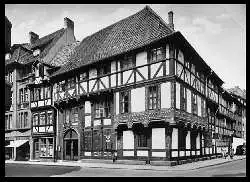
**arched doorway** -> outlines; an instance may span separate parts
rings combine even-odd
[[[75,130],[69,129],[71,130],[68,130],[64,136],[64,159],[67,160],[78,160],[78,135]]]

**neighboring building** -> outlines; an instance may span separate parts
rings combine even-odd
[[[180,32],[174,31],[173,12],[169,12],[169,24],[165,23],[150,7],[146,6],[143,10],[103,29],[83,39],[69,62],[50,76],[53,87],[53,98],[55,106],[58,110],[58,134],[59,140],[56,147],[61,148],[61,159],[74,160],[84,158],[110,158],[112,150],[117,150],[118,159],[161,160],[172,160],[210,155],[221,153],[222,148],[227,150],[232,142],[233,125],[235,121],[233,112],[225,113],[219,109],[223,106],[222,98],[230,100],[223,92],[222,86],[223,82],[202,59]],[[226,112],[230,109],[229,104],[222,107]]]
[[[64,28],[57,31],[33,43],[31,49],[37,57],[36,61],[31,65],[35,73],[29,78],[33,81],[29,84],[30,96],[30,107],[32,114],[32,121],[33,121],[31,126],[32,130],[31,149],[30,151],[31,155],[31,159],[54,159],[56,155],[55,153],[56,135],[56,123],[57,113],[55,109],[52,104],[53,103],[52,92],[52,86],[49,80],[49,75],[50,69],[60,66],[60,61],[57,60],[58,55],[63,56],[62,52],[65,53],[76,44],[74,33],[74,22],[67,18],[64,18]]]
[[[9,52],[11,47],[11,31],[12,25],[11,23],[5,15],[5,53]]]
[[[68,27],[63,28],[39,39],[38,35],[32,32],[29,33],[30,42],[26,44],[13,45],[11,49],[11,57],[5,61],[6,76],[13,85],[11,91],[13,92],[12,105],[11,110],[5,113],[5,118],[8,118],[9,123],[10,123],[5,132],[5,140],[8,141],[6,148],[10,148],[12,159],[16,160],[23,159],[33,159],[36,151],[41,156],[43,156],[42,152],[45,151],[46,155],[51,150],[47,149],[52,145],[48,144],[51,140],[45,138],[47,143],[42,144],[42,137],[47,137],[47,130],[42,130],[46,128],[41,121],[41,128],[38,124],[40,130],[35,130],[32,124],[33,116],[33,108],[29,100],[33,101],[33,96],[32,98],[28,87],[33,84],[36,84],[38,78],[34,78],[43,71],[46,74],[46,69],[42,65],[47,65],[56,54],[62,47],[75,41],[74,32],[74,28],[70,20],[66,18],[65,21],[69,20]],[[34,138],[38,138],[40,142],[38,146],[33,142]],[[46,95],[43,92],[37,97],[43,99]],[[53,127],[52,132],[55,138],[55,130]],[[35,144],[38,151],[33,150]],[[37,65],[41,65],[37,71]],[[52,120],[53,126],[56,120]],[[43,79],[47,78],[45,75]]]

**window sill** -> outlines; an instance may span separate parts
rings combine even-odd
[[[137,150],[150,150],[150,147],[136,147]]]

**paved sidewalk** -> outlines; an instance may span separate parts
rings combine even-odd
[[[72,166],[76,166],[92,168],[100,168],[119,169],[123,169],[144,170],[148,170],[167,171],[165,170],[172,171],[177,171],[192,170],[200,168],[204,168],[204,167],[216,165],[231,162],[237,160],[241,160],[246,158],[246,156],[234,156],[234,158],[233,159],[227,158],[228,159],[220,158],[214,159],[189,163],[180,165],[172,166],[153,166],[148,164],[146,165],[135,165],[119,164],[113,163],[115,164],[97,163],[87,163],[80,161],[68,161],[48,162],[28,161],[16,161],[6,160],[5,163],[16,163],[33,164],[48,165],[52,165],[56,166],[57,165]]]

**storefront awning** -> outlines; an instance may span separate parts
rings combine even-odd
[[[15,141],[10,141],[12,142],[8,145],[4,147],[17,147],[15,148],[19,147],[29,141],[27,140],[13,140]]]

